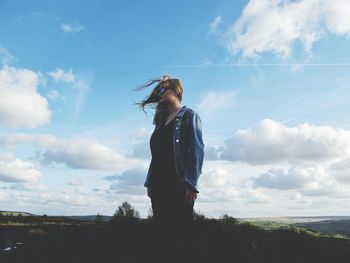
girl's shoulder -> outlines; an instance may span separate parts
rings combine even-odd
[[[199,117],[198,113],[193,109],[189,107],[186,107],[186,109],[183,115],[186,117],[195,117],[193,116]]]

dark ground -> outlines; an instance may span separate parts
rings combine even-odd
[[[38,225],[12,226],[0,226],[0,262],[37,262],[62,262],[66,263],[91,262],[116,262],[120,263],[129,262],[154,262],[151,258],[155,250],[155,237],[151,220],[136,220],[124,219],[114,223],[102,222],[98,223],[71,221],[69,225],[60,225],[58,220],[52,225],[40,221]],[[193,242],[194,257],[191,261],[192,263],[199,262],[237,262],[296,263],[300,262],[311,263],[332,262],[337,263],[350,262],[350,241],[346,239],[339,239],[328,237],[315,237],[303,232],[282,228],[278,230],[268,231],[246,224],[239,224],[233,219],[222,221],[215,219],[194,220],[195,235]],[[13,246],[11,250],[6,251],[2,249]]]

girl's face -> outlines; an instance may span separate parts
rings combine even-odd
[[[168,88],[169,89],[166,89],[164,93],[160,96],[159,101],[160,102],[168,101],[166,102],[171,103],[177,102],[175,101],[179,99],[178,98],[175,93],[172,89]]]

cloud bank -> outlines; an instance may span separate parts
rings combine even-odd
[[[313,45],[328,33],[346,37],[350,37],[350,1],[346,0],[303,0],[299,1],[281,0],[250,0],[244,9],[241,15],[223,34],[227,48],[232,55],[242,52],[243,57],[253,58],[264,52],[272,52],[284,58],[290,57],[294,45],[300,43],[303,47],[306,53],[310,54]]]

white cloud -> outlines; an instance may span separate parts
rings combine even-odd
[[[122,196],[111,195],[107,195],[102,192],[96,192],[79,187],[69,187],[62,189],[51,189],[48,191],[39,192],[34,194],[29,195],[18,193],[9,196],[12,197],[12,204],[16,204],[16,210],[32,212],[38,214],[59,215],[81,215],[101,213],[105,215],[112,215],[119,205],[120,200],[127,201],[133,205],[135,204],[129,200],[133,198],[126,199]],[[140,201],[141,205],[145,202]],[[29,206],[31,210],[27,210]],[[146,200],[146,197],[142,199]]]
[[[217,204],[224,206],[234,204],[237,206],[248,204],[263,203],[267,203],[271,202],[271,198],[258,189],[251,187],[249,177],[255,173],[255,168],[242,163],[234,163],[236,164],[220,161],[209,161],[204,163],[203,172],[198,181],[200,203],[206,205]],[[213,207],[208,208],[213,210]]]
[[[147,139],[149,135],[149,131],[144,127],[140,127],[135,131],[131,132],[129,136],[129,139],[137,141]]]
[[[350,158],[348,158],[332,164],[329,167],[333,177],[339,182],[344,183],[350,184]]]
[[[61,25],[61,29],[63,32],[71,34],[79,32],[85,29],[86,28],[78,23],[62,23]]]
[[[0,64],[2,64],[2,66],[8,65],[16,60],[16,59],[7,49],[0,46]]]
[[[55,82],[59,82],[68,83],[72,89],[67,91],[68,95],[60,96],[58,91],[52,91],[48,94],[50,99],[55,100],[58,96],[64,100],[70,99],[74,100],[73,107],[74,105],[74,111],[75,117],[77,117],[84,102],[88,94],[94,77],[91,72],[81,72],[78,74],[74,73],[72,69],[65,70],[58,67],[54,70],[47,73],[52,77]],[[72,90],[75,94],[71,94]]]
[[[254,165],[265,164],[287,163],[298,164],[303,163],[332,162],[345,156],[350,156],[350,131],[338,128],[338,129],[327,126],[316,126],[305,123],[294,127],[287,127],[280,123],[269,119],[265,119],[252,128],[243,130],[239,130],[230,138],[226,140],[219,154],[220,158],[233,161],[243,161]]]
[[[204,175],[201,179],[203,178],[203,182],[200,183],[205,187],[218,187],[218,188],[226,186],[230,183],[230,178],[232,178],[233,174],[228,170],[222,167],[216,167],[216,168],[205,173],[205,177]]]
[[[259,187],[263,187],[282,190],[294,189],[305,188],[313,189],[318,187],[321,181],[324,181],[329,179],[326,169],[323,167],[319,166],[317,167],[309,167],[305,168],[301,167],[279,168],[273,168],[266,172],[261,174],[257,177],[253,178],[254,186]]]
[[[76,179],[72,179],[66,183],[69,185],[74,186],[82,186],[83,185],[83,181]]]
[[[55,70],[48,73],[56,82],[60,81],[65,82],[74,82],[76,79],[76,77],[72,70],[73,69],[69,69],[66,73],[66,71],[60,68],[56,68]]]
[[[205,151],[204,158],[206,160],[218,160],[219,158],[218,154],[220,147],[210,146],[212,145],[207,145],[207,142],[206,144],[205,142],[206,146],[204,150]]]
[[[4,134],[0,135],[0,146],[1,146],[7,149],[14,149],[17,145],[19,143],[23,142],[27,143],[32,141],[32,137],[29,135],[22,133],[14,133],[12,134]]]
[[[40,171],[38,171],[32,163],[26,162],[16,158],[11,155],[4,155],[0,157],[0,181],[7,182],[34,182],[38,181],[38,180],[41,175]]]
[[[120,153],[98,142],[92,140],[81,138],[62,139],[49,134],[29,135],[22,133],[13,133],[15,134],[0,135],[0,145],[9,149],[13,149],[20,143],[27,143],[35,145],[38,149],[36,152],[36,157],[43,165],[53,166],[56,164],[64,164],[73,169],[87,169],[110,170],[126,169],[134,166],[139,163],[136,159],[129,158],[126,154]]]
[[[4,191],[0,191],[0,202],[4,203],[8,203],[12,201],[14,200],[12,199],[10,194],[8,192]]]
[[[247,188],[243,190],[243,192],[242,196],[246,199],[246,203],[249,204],[258,204],[271,203],[273,200],[273,198],[266,194],[256,189],[251,188],[247,187]]]
[[[59,140],[56,136],[48,134],[29,135],[24,133],[10,133],[12,134],[8,134],[0,135],[0,145],[4,146],[5,147],[12,148],[16,147],[17,144],[22,143],[31,143],[43,148],[54,144]]]
[[[17,182],[12,184],[7,188],[10,190],[22,191],[31,192],[37,192],[46,191],[48,190],[47,186],[38,182],[34,181],[35,182]]]
[[[146,177],[148,169],[148,167],[135,167],[137,168],[129,169],[120,174],[116,174],[111,176],[106,176],[104,179],[112,182],[110,186],[109,185],[109,190],[118,194],[144,195],[145,193],[145,189],[144,184]]]
[[[90,194],[85,190],[81,188],[75,188],[74,190],[66,189],[64,189],[58,192],[51,193],[49,192],[40,194],[41,199],[41,203],[42,202],[48,203],[57,207],[57,206],[62,205],[73,207],[80,207],[95,206],[98,200],[93,194]]]
[[[235,91],[219,92],[210,91],[206,96],[202,98],[202,99],[198,105],[198,110],[203,113],[206,114],[212,114],[220,111],[234,105],[236,100]]]
[[[350,35],[350,2],[347,0],[339,0],[335,1],[329,0],[328,1],[324,1],[324,12],[326,23],[327,26],[330,31],[340,36],[341,36],[345,35],[349,37]]]
[[[59,91],[55,90],[50,90],[48,94],[47,95],[48,98],[52,101],[58,101],[56,100],[60,99],[64,100],[63,94],[62,96]]]
[[[108,147],[97,142],[92,141],[85,139],[77,138],[75,139],[55,139],[55,141],[46,145],[45,149],[37,151],[36,156],[41,163],[49,166],[61,163],[61,164],[65,164],[69,167],[75,169],[88,169],[111,170],[115,170],[128,168],[136,164],[136,160],[130,159]]]
[[[300,204],[307,204],[309,203],[307,199],[306,199],[298,192],[293,192],[287,195],[287,196],[289,200],[294,201]]]
[[[222,22],[222,18],[220,15],[216,17],[213,22],[211,22],[209,26],[209,30],[208,34],[213,34],[217,32],[218,27]]]
[[[78,77],[76,81],[74,82],[73,87],[77,92],[77,93],[75,101],[75,115],[77,116],[80,112],[82,106],[90,90],[91,85],[94,77],[93,76],[93,75],[89,73],[89,74],[82,75]]]
[[[27,69],[18,69],[6,66],[0,70],[0,93],[2,98],[0,101],[0,122],[11,127],[28,127],[33,128],[50,122],[51,113],[46,98],[40,95],[37,91],[40,79],[37,73]]]
[[[317,166],[306,167],[300,166],[294,166],[287,168],[279,167],[281,168],[273,168],[257,176],[252,178],[254,188],[255,187],[259,187],[283,190],[298,190],[300,195],[309,196],[327,196],[350,197],[350,193],[346,187],[338,182],[337,181],[332,170],[332,165],[330,167],[319,165]]]
[[[326,181],[322,181],[317,183],[313,188],[309,188],[301,189],[299,190],[302,195],[307,196],[320,196],[335,197],[340,198],[345,197],[349,198],[350,194],[347,187],[344,186],[333,180],[330,180]]]
[[[133,150],[131,156],[135,158],[148,159],[152,158],[151,157],[151,152],[150,147],[148,142],[143,142],[145,143],[140,143],[136,144],[133,146]]]
[[[233,55],[241,51],[244,57],[256,57],[259,53],[268,52],[272,52],[285,58],[290,56],[294,44],[298,41],[304,46],[305,52],[310,54],[313,44],[319,40],[328,32],[341,36],[350,36],[350,1],[346,0],[302,0],[298,1],[280,0],[250,0],[243,10],[242,15],[223,35],[228,49]]]

